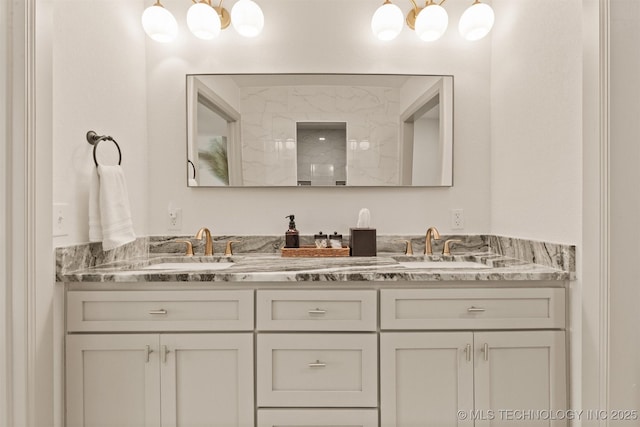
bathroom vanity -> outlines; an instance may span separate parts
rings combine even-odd
[[[132,426],[351,426],[372,427],[432,425],[445,426],[478,426],[511,417],[518,426],[516,411],[555,410],[567,408],[566,289],[573,272],[492,253],[447,260],[397,256],[360,258],[283,260],[276,255],[220,257],[159,257],[59,274],[58,280],[65,283],[66,319],[66,423],[67,427],[107,425]],[[235,264],[215,270],[200,269],[195,265],[212,262]],[[186,265],[163,269],[152,266],[167,264],[167,258]],[[443,264],[449,261],[460,263],[454,268]]]

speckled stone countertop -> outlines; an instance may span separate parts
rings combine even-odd
[[[57,282],[255,282],[333,282],[362,281],[388,282],[437,281],[559,281],[572,280],[574,275],[572,271],[546,265],[542,265],[487,251],[450,256],[409,256],[396,253],[380,254],[375,257],[297,258],[285,258],[273,253],[257,253],[237,255],[226,257],[220,255],[187,257],[174,254],[153,254],[143,257],[117,261],[74,271],[59,272]],[[428,261],[429,265],[407,263]],[[164,269],[158,264],[172,263]],[[223,265],[228,268],[216,269]]]

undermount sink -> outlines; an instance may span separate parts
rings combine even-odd
[[[227,269],[235,264],[231,262],[166,262],[162,263],[154,264],[141,268],[144,270],[165,270],[198,271],[220,270]]]
[[[411,261],[409,262],[399,262],[398,264],[402,266],[407,268],[428,269],[483,269],[492,268],[488,265],[477,262],[469,261]]]

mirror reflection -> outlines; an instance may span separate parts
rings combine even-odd
[[[452,186],[453,76],[321,74],[236,74],[232,75],[187,75],[187,162],[188,185],[193,187],[262,186]]]

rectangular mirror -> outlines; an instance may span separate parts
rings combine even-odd
[[[201,74],[187,76],[187,161],[188,185],[194,187],[369,186],[451,186],[453,173],[453,76],[340,74]]]

